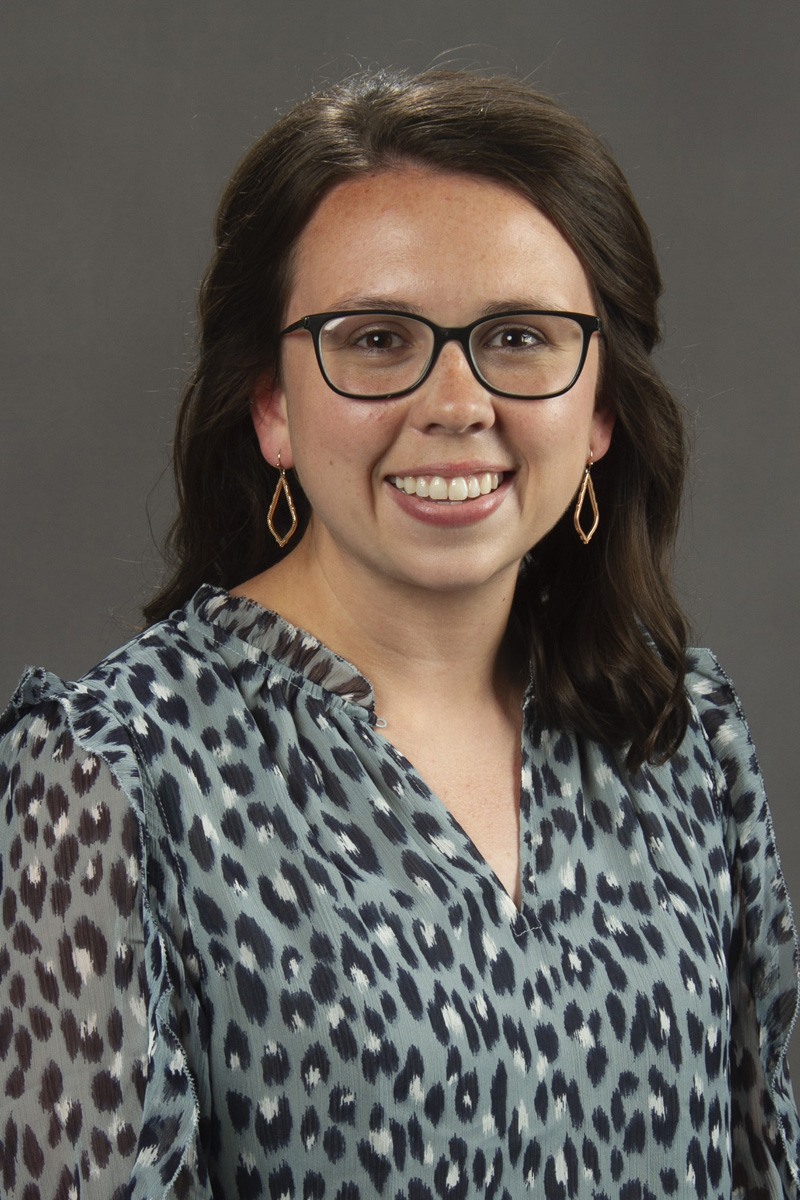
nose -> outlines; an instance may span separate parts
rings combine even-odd
[[[441,431],[451,433],[475,432],[491,427],[495,420],[494,397],[479,381],[473,373],[462,346],[455,341],[449,341],[442,348],[430,375],[414,394],[413,418],[419,429],[430,432]]]

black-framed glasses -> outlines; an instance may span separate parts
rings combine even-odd
[[[386,400],[404,396],[418,388],[432,372],[443,346],[449,341],[460,342],[475,378],[493,394],[514,399],[547,399],[567,392],[577,380],[585,364],[591,335],[602,330],[598,316],[569,312],[552,311],[502,312],[458,328],[442,328],[428,319],[400,311],[352,310],[308,315],[281,331],[281,337],[302,329],[312,334],[318,364],[324,379],[335,393],[356,400]]]

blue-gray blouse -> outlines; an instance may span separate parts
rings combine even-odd
[[[800,1132],[784,1054],[797,1011],[798,945],[754,749],[731,684],[708,651],[692,651],[687,682],[693,715],[684,743],[670,762],[629,775],[621,752],[541,721],[532,692],[525,697],[520,812],[522,903],[519,912],[468,836],[377,726],[370,683],[318,641],[247,601],[204,586],[185,609],[138,637],[76,684],[34,670],[26,675],[0,725],[0,1196],[11,1199],[161,1197],[245,1200],[470,1200],[474,1199],[800,1196]]]

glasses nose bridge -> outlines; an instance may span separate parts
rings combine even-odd
[[[428,321],[430,328],[433,334],[434,342],[431,357],[426,376],[429,376],[436,366],[442,350],[447,343],[453,341],[460,345],[467,363],[473,375],[482,383],[471,350],[471,337],[474,326],[445,328]]]

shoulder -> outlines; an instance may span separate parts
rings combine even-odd
[[[772,843],[771,823],[761,771],[748,724],[739,697],[731,680],[713,653],[708,649],[692,648],[687,655],[686,686],[690,701],[697,718],[696,724],[709,747],[716,774],[717,784],[723,799],[722,811],[734,822],[755,836],[767,835]]]
[[[800,955],[789,896],[781,868],[768,800],[756,752],[738,695],[730,679],[710,650],[691,651],[691,668],[687,675],[687,688],[709,746],[715,769],[735,901],[744,904],[751,957],[759,963],[758,971],[763,977],[758,987],[767,991],[779,960],[784,968],[785,992],[778,1007],[788,1006],[793,1014],[798,1003],[797,988]]]
[[[139,820],[143,820],[143,791],[142,766],[148,744],[163,739],[158,710],[159,680],[167,671],[153,661],[154,655],[168,656],[174,642],[169,628],[141,635],[125,645],[77,681],[66,681],[40,668],[28,668],[0,719],[0,797],[6,799],[6,822],[24,818],[24,811],[49,803],[57,809],[68,802],[76,814],[102,806],[108,814],[116,813],[122,821],[131,810]]]
[[[170,726],[188,726],[191,703],[202,704],[204,692],[213,686],[204,678],[214,676],[213,691],[219,690],[224,665],[216,648],[213,627],[190,619],[181,611],[136,636],[76,681],[65,681],[40,668],[30,668],[23,676],[0,721],[0,762],[30,752],[39,759],[44,751],[38,743],[44,736],[53,752],[59,749],[51,734],[55,726],[87,752],[100,755],[124,789],[136,800],[140,789],[137,761],[147,761],[153,748],[160,747]]]
[[[137,855],[140,808],[138,781],[132,786],[136,766],[117,752],[114,766],[76,731],[65,696],[66,684],[41,672],[26,676],[0,722],[0,853],[12,867],[29,859],[36,871],[36,864],[53,854],[60,856],[55,864],[56,876],[69,880],[81,855],[114,844],[123,847],[125,855]]]
[[[218,589],[203,588],[185,609],[137,635],[76,681],[65,681],[40,668],[27,670],[0,720],[0,803],[25,805],[26,787],[41,795],[53,785],[79,796],[74,780],[96,777],[106,794],[108,810],[133,811],[142,827],[153,836],[171,832],[179,780],[205,776],[204,766],[234,711],[246,719],[240,677],[255,668],[246,658],[247,646],[232,629],[213,619],[216,609],[230,598]]]
[[[10,703],[0,718],[0,795],[17,790],[26,781],[37,792],[55,785],[83,796],[87,782],[103,775],[103,787],[110,793],[126,795],[136,808],[142,797],[137,760],[125,721],[108,700],[80,683],[66,682],[40,669],[31,669],[24,675]]]
[[[690,700],[700,717],[708,737],[722,744],[733,743],[743,740],[752,747],[749,731],[738,695],[731,680],[712,651],[706,648],[691,647],[687,653],[686,685]]]

